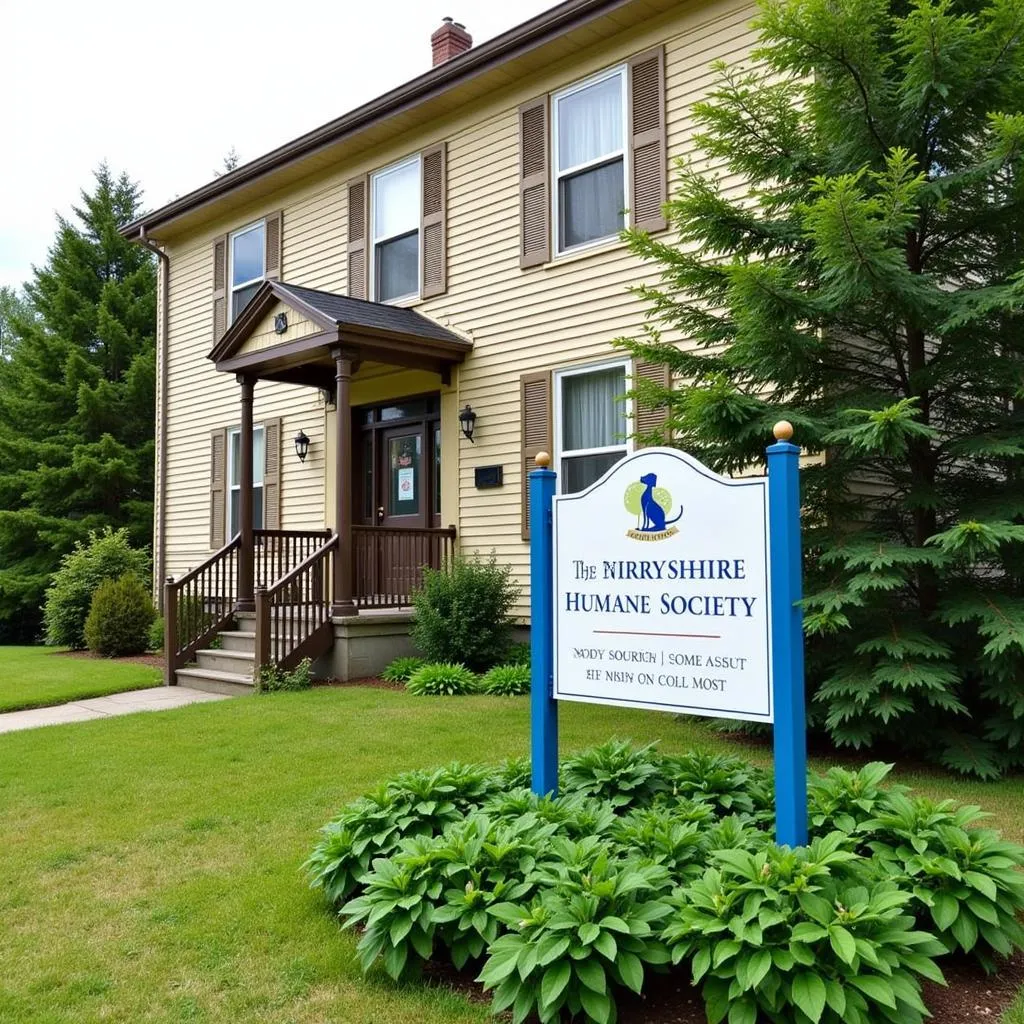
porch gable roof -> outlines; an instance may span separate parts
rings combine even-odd
[[[265,281],[208,355],[219,370],[246,374],[257,378],[320,386],[325,378],[333,379],[333,350],[345,347],[356,361],[369,361],[435,371],[447,378],[451,365],[461,362],[472,349],[472,342],[413,309],[358,299],[269,279]],[[242,351],[273,308],[283,304],[316,328],[299,338],[266,345],[254,351]]]

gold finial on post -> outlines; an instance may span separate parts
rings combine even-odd
[[[544,451],[539,451],[535,457],[535,462],[538,467],[542,469],[548,469],[551,463],[551,458],[550,454]]]
[[[775,424],[773,431],[774,436],[777,441],[789,441],[792,437],[795,430],[789,421],[783,420]]]

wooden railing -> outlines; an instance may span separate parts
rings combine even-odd
[[[167,685],[174,685],[176,670],[182,667],[232,619],[236,603],[240,539],[236,537],[196,569],[191,570],[177,580],[169,577],[165,583],[164,600],[165,624],[165,672]]]
[[[268,588],[298,566],[333,535],[330,529],[300,531],[256,529],[254,533],[254,585]]]
[[[454,556],[456,528],[394,528],[371,526],[353,526],[353,565],[354,597],[357,605],[366,608],[389,608],[410,606],[412,593],[421,585],[423,567],[440,568]]]
[[[268,587],[257,586],[255,593],[256,617],[255,640],[255,672],[259,672],[262,666],[273,665],[286,671],[291,670],[306,657],[314,659],[329,649],[333,640],[333,626],[331,617],[332,577],[338,537],[330,536],[294,568]]]

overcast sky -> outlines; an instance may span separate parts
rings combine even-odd
[[[152,209],[209,181],[233,145],[244,163],[429,69],[431,33],[447,15],[465,24],[478,44],[555,5],[555,0],[339,0],[254,0],[96,0],[0,0],[0,101],[3,105],[5,146],[0,154],[0,285],[21,285],[46,258],[58,212],[68,216],[81,188],[91,185],[93,169],[105,159],[114,172],[126,171],[144,188],[144,207]]]

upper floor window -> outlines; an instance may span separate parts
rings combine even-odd
[[[418,297],[420,275],[421,161],[419,155],[378,172],[371,176],[371,201],[370,227],[372,244],[371,261],[372,298],[382,302],[395,301]]]
[[[625,120],[626,67],[619,67],[553,95],[553,183],[557,253],[615,236],[625,225],[627,178],[626,142],[627,132]]]
[[[255,224],[234,233],[230,237],[230,320],[234,321],[253,296],[264,279],[265,273],[266,246],[265,239],[266,226],[264,221]]]
[[[629,452],[627,408],[624,396],[627,390],[627,366],[626,361],[562,370],[555,374],[555,447],[561,493],[575,493],[588,487]]]

